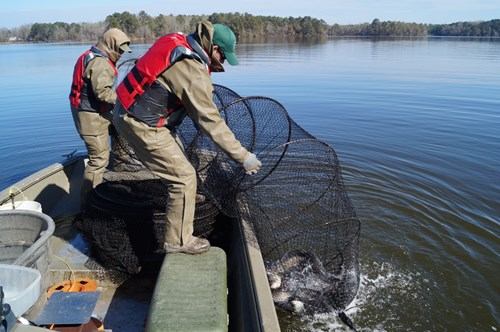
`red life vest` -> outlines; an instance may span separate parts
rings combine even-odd
[[[195,59],[207,65],[208,57],[206,53],[200,56],[199,52],[204,52],[200,47],[193,47],[193,37],[178,33],[172,33],[159,38],[145,54],[141,57],[119,85],[116,90],[118,100],[127,112],[151,126],[156,127],[166,126],[170,128],[179,125],[185,117],[184,106],[181,100],[157,81],[158,77],[177,61],[186,58]]]
[[[83,77],[85,69],[89,62],[98,56],[105,58],[110,64],[114,70],[115,80],[119,74],[114,63],[109,58],[107,54],[103,51],[92,45],[91,49],[88,50],[79,57],[74,67],[73,78],[69,97],[71,106],[83,110],[93,112],[103,112],[110,111],[113,107],[113,105],[99,101],[96,97],[88,82]]]

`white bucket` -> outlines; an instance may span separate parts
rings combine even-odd
[[[19,210],[29,210],[33,211],[42,212],[42,208],[40,203],[35,201],[23,201],[25,200],[21,201],[14,202],[14,208],[12,204],[13,203],[7,203],[5,204],[0,206],[0,210],[10,210],[14,209]]]

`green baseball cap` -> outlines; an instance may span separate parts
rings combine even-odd
[[[238,65],[238,61],[234,52],[235,51],[236,39],[235,35],[232,30],[228,27],[222,24],[213,24],[214,27],[213,44],[221,48],[223,52],[228,63],[232,65]]]

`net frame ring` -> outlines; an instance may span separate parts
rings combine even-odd
[[[292,141],[292,136],[294,128],[294,122],[283,105],[274,99],[268,97],[258,96],[243,97],[225,105],[220,111],[226,123],[235,134],[235,137],[250,151],[255,154],[264,163],[264,168],[258,171],[257,174],[250,177],[245,176],[243,168],[235,173],[231,181],[237,183],[241,191],[247,191],[268,178],[279,165],[287,154],[288,146]],[[279,134],[273,137],[274,141],[270,143],[269,138],[266,134],[270,126],[275,126],[272,128],[279,128]],[[220,155],[216,156],[223,161],[229,159],[228,155]]]

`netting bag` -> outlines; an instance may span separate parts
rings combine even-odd
[[[190,142],[191,159],[201,178],[202,188],[224,214],[247,219],[254,229],[256,241],[265,261],[275,302],[280,307],[293,313],[311,313],[341,311],[355,298],[359,284],[359,247],[360,223],[343,184],[340,164],[334,150],[327,144],[318,140],[295,123],[280,103],[267,97],[239,97],[232,91],[223,100],[227,103],[220,107],[221,115],[243,145],[258,156],[263,165],[256,175],[246,175],[242,167],[233,161],[211,141],[200,133]],[[227,92],[227,88],[216,86],[217,95]]]

